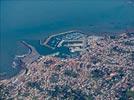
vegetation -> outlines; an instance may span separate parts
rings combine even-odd
[[[85,93],[81,90],[79,89],[73,90],[70,86],[66,85],[61,86],[57,85],[57,87],[56,85],[54,90],[48,90],[48,92],[49,96],[53,97],[57,97],[62,99],[60,100],[67,100],[65,99],[69,100],[67,99],[72,100],[93,100],[93,97],[90,95],[86,95],[86,93]]]
[[[126,40],[125,45],[134,46],[134,42],[132,41],[127,41]]]
[[[104,76],[104,72],[103,71],[99,69],[94,69],[96,70],[92,70],[91,73],[92,77],[95,78],[100,78]]]
[[[134,100],[134,91],[128,90],[127,92],[127,96],[130,97],[132,97]]]
[[[130,32],[129,31],[126,35],[129,37],[133,37],[134,35],[134,33]]]
[[[6,87],[6,86],[2,84],[1,86],[0,84],[0,100],[4,100],[6,97],[7,96],[9,95],[9,91]]]
[[[94,65],[95,64],[99,62],[100,62],[102,61],[98,58],[94,56],[95,57],[91,57],[91,63],[92,61]]]
[[[38,82],[30,82],[30,80],[27,84],[29,87],[39,89],[37,90],[43,91],[43,88],[40,87],[40,83]]]
[[[53,73],[50,78],[49,81],[50,79],[50,83],[57,83],[59,80],[59,74]]]
[[[66,69],[64,73],[67,77],[68,76],[75,78],[78,76],[78,72],[77,74],[75,71],[67,69],[67,71]]]

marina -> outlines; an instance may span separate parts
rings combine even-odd
[[[86,37],[85,33],[83,32],[72,30],[74,31],[69,31],[65,32],[50,36],[48,39],[46,39],[44,43],[40,40],[36,41],[21,41],[21,42],[25,47],[29,49],[29,52],[26,54],[20,55],[15,57],[20,59],[23,64],[24,62],[25,66],[31,65],[30,64],[38,59],[42,56],[53,56],[62,57],[62,58],[66,56],[71,57],[72,57],[78,53],[83,52],[86,50],[87,46],[88,45],[90,45],[91,42],[96,41],[102,38],[103,37],[97,36],[90,36]],[[13,62],[13,65],[15,65],[17,64]],[[56,42],[53,42],[54,41]],[[88,41],[88,44],[87,43]]]
[[[50,36],[43,44],[53,49],[58,48],[64,46],[69,48],[71,52],[80,51],[84,50],[84,47],[86,47],[85,44],[86,46],[85,41],[86,43],[86,37],[85,39],[86,36],[83,32],[75,30],[70,31],[66,32],[65,32]]]

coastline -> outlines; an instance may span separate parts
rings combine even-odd
[[[27,58],[33,54],[36,55],[34,54],[38,54],[34,47],[24,41],[20,41],[21,44],[25,46],[25,47],[29,49],[28,53],[27,53],[20,55],[16,55],[12,63],[13,65],[10,65],[14,68],[18,68],[19,66],[20,70],[19,69],[18,73],[16,73],[16,74],[12,76],[8,76],[7,73],[0,73],[0,82],[2,80],[11,79],[18,76],[19,75],[25,70],[26,70],[27,66],[26,68],[27,64],[26,62],[29,60],[25,60],[26,58],[29,59]],[[16,66],[13,66],[14,64]]]
[[[18,59],[22,61],[24,63],[20,64],[19,65],[18,63],[19,67],[21,67],[21,70],[17,73],[18,75],[21,71],[22,69],[23,71],[26,67],[28,65],[33,62],[37,59],[38,59],[40,55],[33,46],[24,41],[20,41],[22,45],[23,45],[27,48],[29,49],[28,53],[26,53],[21,55],[17,55],[16,54],[15,59]],[[13,77],[17,75],[9,76],[5,74],[7,73],[2,74],[4,73],[0,73],[0,80],[3,80],[5,77],[7,79]],[[56,36],[60,34],[64,34],[68,32],[72,32],[73,31],[67,31],[67,32],[63,32],[58,34],[58,33],[55,35],[50,36],[49,38],[52,37]],[[39,45],[43,46],[44,45],[40,39],[39,41]],[[57,53],[49,54],[53,56],[59,54],[59,52],[55,52]],[[30,59],[35,56],[36,56],[35,59],[31,60],[28,59]],[[92,35],[95,36],[97,35]],[[22,64],[24,64],[25,62],[25,65]],[[14,66],[17,67],[18,67],[18,66]],[[76,31],[78,31],[77,29]]]

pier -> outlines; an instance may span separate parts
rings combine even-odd
[[[21,59],[23,63],[24,61],[25,65],[29,65],[30,64],[39,58],[40,54],[37,52],[35,48],[24,41],[21,41],[21,43],[29,49],[29,53],[27,54]]]

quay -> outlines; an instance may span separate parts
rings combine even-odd
[[[30,64],[38,59],[40,55],[33,46],[30,45],[24,41],[21,41],[21,43],[29,49],[29,53],[27,54],[23,57],[21,59],[22,62],[26,64],[24,65],[30,65]]]

